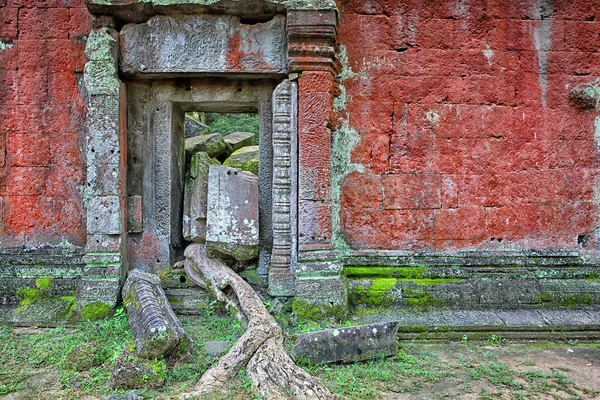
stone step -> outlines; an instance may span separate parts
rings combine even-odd
[[[352,315],[350,319],[353,324],[359,325],[386,322],[398,322],[398,339],[455,339],[459,340],[480,339],[488,339],[493,336],[524,340],[530,339],[577,340],[600,340],[600,306],[589,307],[573,309],[550,309],[484,310],[436,310],[420,311],[392,310],[373,313]]]

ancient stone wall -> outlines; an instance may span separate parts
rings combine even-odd
[[[340,17],[338,31],[341,91],[335,101],[339,128],[333,133],[333,193],[336,240],[340,248],[359,249],[450,251],[465,250],[586,250],[596,248],[595,230],[598,226],[597,141],[600,126],[597,109],[580,109],[568,99],[570,91],[578,85],[595,81],[600,74],[600,9],[598,1],[423,1],[345,0],[338,2]]]
[[[41,247],[58,246],[62,249],[83,246],[86,241],[83,196],[85,177],[84,161],[82,157],[84,110],[84,102],[79,87],[85,60],[85,39],[91,28],[91,16],[81,0],[42,1],[0,0],[0,252],[12,249],[34,250]]]

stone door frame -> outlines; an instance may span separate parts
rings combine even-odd
[[[337,17],[334,3],[323,1],[312,8],[296,9],[284,2],[265,2],[283,7],[286,18],[286,51],[288,82],[274,92],[273,148],[276,153],[273,157],[274,188],[273,195],[273,261],[269,270],[269,292],[277,296],[295,296],[298,311],[318,309],[322,312],[346,310],[346,286],[340,275],[342,267],[332,245],[330,170],[331,131],[329,127],[333,108],[334,72],[334,51]],[[125,16],[123,9],[137,3],[112,2],[88,0],[88,8],[96,15],[95,26],[89,36],[86,51],[89,60],[84,69],[87,110],[86,154],[87,158],[87,180],[85,190],[88,241],[85,258],[86,265],[78,290],[78,300],[82,302],[101,301],[114,305],[119,297],[119,291],[127,266],[127,218],[132,225],[142,209],[140,199],[127,197],[126,182],[126,120],[127,110],[125,86],[119,79],[119,35],[115,28],[115,20],[109,15]],[[169,7],[163,7],[160,14],[168,14]],[[180,9],[174,4],[173,15]]]

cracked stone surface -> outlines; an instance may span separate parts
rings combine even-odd
[[[206,242],[209,256],[219,258],[233,258],[239,261],[246,261],[258,257],[259,231],[258,200],[258,179],[254,174],[234,168],[223,166],[210,165],[209,172],[207,222]]]

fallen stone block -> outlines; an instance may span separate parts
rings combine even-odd
[[[112,387],[126,389],[140,389],[144,388],[155,389],[163,386],[165,382],[166,370],[166,365],[164,361],[150,360],[138,357],[135,353],[133,346],[126,346],[122,352],[118,357],[112,372]]]
[[[161,286],[160,280],[158,276],[137,269],[129,272],[129,275],[122,290],[123,301],[129,316],[129,324],[134,338],[138,357],[150,359],[159,359],[171,354],[184,355],[191,350],[193,346],[191,341],[186,335],[180,322],[175,315]]]
[[[199,152],[205,152],[209,157],[214,158],[219,156],[227,152],[231,152],[230,146],[226,143],[221,135],[217,133],[204,135],[188,138],[185,141],[186,163],[189,163],[193,155]]]
[[[210,133],[210,129],[209,126],[188,116],[185,116],[184,127],[185,134],[185,138],[189,138],[194,137],[201,135],[205,135]]]
[[[396,336],[399,322],[388,322],[359,326],[325,330],[301,334],[297,338],[293,350],[294,355],[304,357],[315,363],[350,362],[395,355],[397,351]]]
[[[206,223],[208,180],[209,165],[219,165],[218,161],[210,158],[206,152],[200,152],[193,155],[189,164],[188,171],[185,178],[182,233],[185,240],[204,243],[206,236]]]
[[[259,162],[259,146],[247,146],[233,152],[229,158],[227,158],[223,164],[224,165],[234,168],[238,168],[244,171],[250,172],[258,176]]]
[[[209,257],[218,258],[233,258],[239,261],[246,261],[256,258],[258,254],[259,234],[258,201],[258,179],[254,174],[229,167],[210,165],[209,173],[206,243]]]
[[[254,140],[255,133],[251,132],[234,132],[224,137],[224,141],[231,147],[232,151],[235,151],[241,148],[252,145]]]

